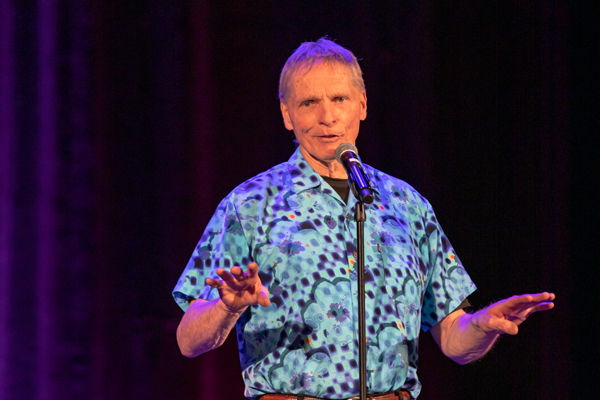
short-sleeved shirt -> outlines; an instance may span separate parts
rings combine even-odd
[[[238,186],[221,202],[202,236],[173,292],[176,301],[185,311],[193,299],[218,299],[218,291],[205,284],[206,277],[217,278],[216,269],[258,263],[260,278],[269,291],[271,303],[268,307],[250,306],[236,323],[238,343],[246,396],[252,398],[268,393],[287,393],[334,399],[351,397],[359,394],[356,223],[353,218],[357,199],[351,193],[347,204],[310,166],[297,149],[288,162],[278,165]],[[422,388],[417,378],[418,340],[420,329],[427,330],[459,306],[475,287],[443,232],[428,201],[405,182],[364,165],[374,191],[374,203],[366,205],[365,240],[365,271],[367,350],[367,390],[369,394],[387,393],[400,388],[407,389],[415,399]]]

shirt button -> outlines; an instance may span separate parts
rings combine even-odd
[[[354,252],[353,254],[354,258],[356,258],[357,260],[358,256],[357,252]]]
[[[351,217],[350,213],[347,213],[346,218],[348,219],[352,218]]]

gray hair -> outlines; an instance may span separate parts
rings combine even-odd
[[[351,84],[362,92],[366,90],[363,79],[361,69],[356,58],[352,52],[330,40],[325,36],[314,42],[305,42],[300,45],[287,60],[280,74],[279,89],[279,99],[284,102],[286,101],[292,78],[294,74],[303,70],[309,70],[316,64],[324,63],[330,65],[342,66],[346,68],[350,76]]]

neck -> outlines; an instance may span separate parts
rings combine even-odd
[[[348,178],[347,174],[343,166],[336,159],[330,160],[323,160],[315,158],[311,154],[304,150],[304,148],[300,147],[300,150],[306,160],[316,173],[322,176],[326,176],[331,178],[346,179]]]

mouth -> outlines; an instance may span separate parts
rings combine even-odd
[[[332,134],[330,135],[320,135],[316,136],[317,138],[325,140],[333,140],[341,137],[341,135],[336,135]]]

